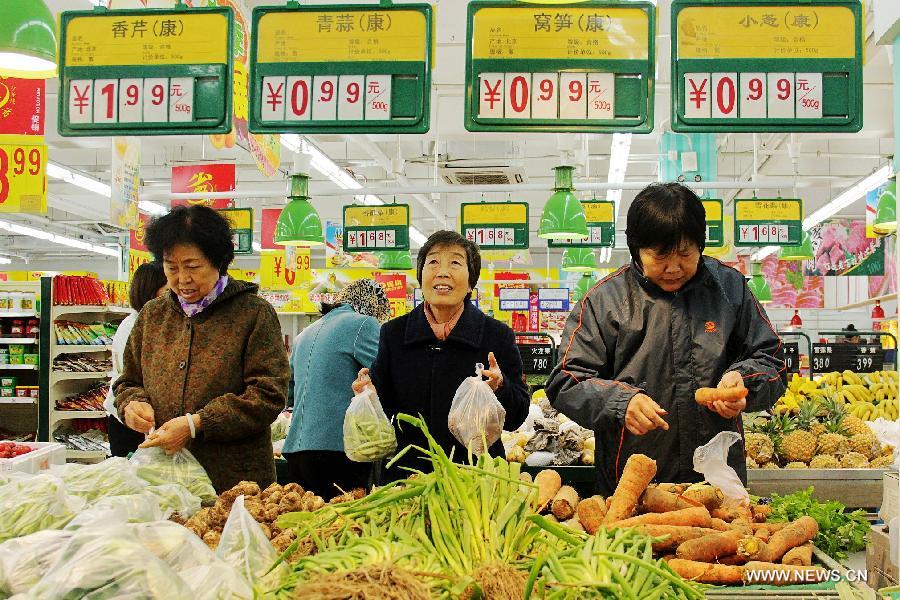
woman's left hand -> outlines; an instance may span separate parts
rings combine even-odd
[[[151,433],[146,441],[139,446],[140,448],[161,447],[168,454],[173,454],[182,449],[191,438],[191,430],[187,420],[188,416],[181,416],[172,419],[163,424],[160,428]],[[191,415],[195,420],[195,427],[199,428],[198,422],[200,418],[196,415]]]
[[[488,353],[488,360],[489,362],[488,369],[482,371],[482,375],[487,378],[487,383],[492,391],[496,393],[503,384],[503,375],[493,352]]]
[[[723,418],[730,419],[737,417],[746,407],[746,395],[740,399],[734,402],[729,402],[717,401],[710,407]],[[736,371],[729,371],[723,375],[717,387],[720,388],[745,388],[742,375]]]

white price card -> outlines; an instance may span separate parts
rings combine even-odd
[[[290,121],[310,120],[312,112],[312,78],[308,76],[291,76],[286,78],[285,99],[285,120]]]
[[[741,119],[762,119],[766,117],[766,73],[740,73],[740,92],[739,115]]]
[[[338,114],[338,120],[363,120],[365,98],[364,93],[365,76],[361,75],[342,75],[339,79],[340,97],[339,95]]]
[[[119,83],[119,123],[140,123],[143,119],[142,97],[143,87],[143,80],[136,78],[129,79],[121,79]]]
[[[614,119],[614,87],[615,77],[613,73],[589,73],[587,76],[587,92],[588,96],[587,109],[589,119],[608,120]]]
[[[392,229],[385,231],[385,247],[390,248],[395,248],[397,244],[396,243],[396,231]]]
[[[530,118],[531,114],[530,99],[530,89],[531,77],[529,73],[506,73],[504,80],[504,91],[505,101],[504,106],[505,118],[512,119],[525,119]]]
[[[93,116],[93,80],[70,80],[69,85],[68,105],[69,122],[75,124],[88,124],[92,122]]]
[[[794,118],[795,99],[794,98],[794,73],[767,73],[768,113],[768,118],[775,118],[790,119]]]
[[[347,244],[348,248],[354,248],[358,247],[358,233],[354,231],[346,232],[347,238]]]
[[[479,117],[484,118],[503,118],[504,106],[504,74],[500,73],[482,73],[480,76],[479,93]]]
[[[194,92],[193,86],[195,80],[191,77],[170,78],[169,92],[170,96],[170,106],[169,113],[171,122],[193,122]]]
[[[796,118],[822,118],[823,90],[822,73],[796,73],[795,78],[796,112]]]
[[[586,73],[564,73],[560,73],[560,119],[585,119],[587,112],[587,104]]]
[[[313,79],[313,95],[312,120],[337,120],[338,90],[338,77],[334,76],[315,76]]]
[[[260,110],[262,120],[267,121],[281,121],[285,119],[286,91],[286,77],[271,76],[263,77],[262,86],[262,98]]]
[[[368,75],[365,80],[366,90],[365,120],[389,120],[391,117],[391,89],[392,77],[389,75]]]
[[[694,119],[709,118],[711,113],[711,78],[709,73],[686,73],[684,76],[685,81],[684,86],[684,93],[685,101],[684,114],[685,118]]]
[[[531,119],[556,119],[558,116],[558,101],[559,97],[558,82],[558,73],[535,73],[532,75],[531,102]]]
[[[376,231],[377,235],[376,240],[376,248],[382,248],[386,247],[385,240],[385,231],[383,230]]]
[[[107,123],[118,123],[118,79],[95,79],[94,84],[93,122],[96,124]]]
[[[168,80],[165,78],[146,78],[144,82],[143,105],[143,120],[145,123],[150,122],[155,122],[159,123],[168,122]]]
[[[738,80],[737,73],[712,73],[712,82],[713,100],[711,114],[712,118],[737,118],[738,114]]]

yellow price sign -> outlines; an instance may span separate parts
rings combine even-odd
[[[582,205],[588,223],[610,223],[615,221],[614,208],[614,203],[605,201],[601,202],[592,202],[584,201]]]
[[[129,280],[131,279],[139,266],[143,264],[152,262],[154,258],[150,252],[143,251],[134,249],[130,249],[128,253],[129,269]]]
[[[705,210],[706,218],[708,220],[720,220],[723,218],[721,201],[702,201],[702,204]]]
[[[406,299],[389,299],[390,311],[390,318],[392,319],[403,315],[408,312]]]
[[[354,11],[337,9],[326,11],[297,11],[267,13],[259,19],[257,36],[258,44],[257,63],[311,62],[426,61],[427,20],[422,12],[410,10],[370,10]]]
[[[344,227],[360,227],[406,226],[409,222],[409,205],[386,205],[384,206],[348,206],[344,208]]]
[[[740,221],[764,221],[768,222],[781,221],[802,221],[802,204],[799,200],[791,199],[743,200],[735,200],[735,220]]]
[[[527,204],[523,203],[479,203],[475,204],[462,204],[462,223],[467,224],[527,224]]]
[[[649,37],[650,17],[647,11],[636,8],[575,8],[571,7],[549,10],[544,6],[514,8],[482,8],[475,13],[473,19],[473,57],[477,59],[522,59],[647,60],[649,56]]]
[[[677,58],[682,59],[702,58],[757,59],[780,58],[827,59],[838,58],[851,59],[856,56],[856,31],[859,25],[851,9],[842,6],[788,5],[764,5],[756,6],[701,6],[684,8],[677,14]]]
[[[290,261],[287,251],[282,250],[274,251],[263,251],[261,256],[259,273],[260,277],[260,287],[265,290],[281,291],[302,288],[302,283],[312,279],[311,260],[310,250],[307,248],[294,250],[294,258]]]
[[[43,138],[38,138],[41,143],[30,142],[0,141],[0,212],[33,213],[47,213],[47,146],[43,143]]]
[[[224,13],[133,11],[135,15],[86,15],[73,18],[65,25],[65,67],[88,67],[121,65],[226,64],[228,59],[229,21]]]

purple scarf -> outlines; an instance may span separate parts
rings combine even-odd
[[[200,313],[221,295],[225,288],[228,282],[228,276],[223,274],[219,279],[211,291],[203,298],[198,302],[194,303],[190,303],[178,296],[179,303],[185,314],[189,317],[193,317]]]

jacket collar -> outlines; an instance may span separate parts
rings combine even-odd
[[[699,285],[715,285],[714,278],[710,270],[707,266],[707,261],[713,260],[705,256],[701,255],[697,272],[694,277],[685,284],[681,289],[676,292],[666,292],[646,277],[641,266],[636,262],[632,260],[632,267],[631,271],[637,279],[640,285],[650,294],[654,296],[672,297],[688,293]]]
[[[193,318],[198,319],[205,313],[214,307],[219,305],[243,293],[251,293],[256,294],[260,287],[254,283],[235,279],[229,276],[229,281],[222,293],[201,313]],[[167,294],[170,306],[179,314],[184,315],[177,296],[171,289]]]
[[[447,339],[476,348],[481,347],[486,316],[470,302],[466,301],[462,315]],[[414,309],[408,316],[404,340],[405,344],[409,345],[424,342],[438,342],[425,316],[423,303]]]

